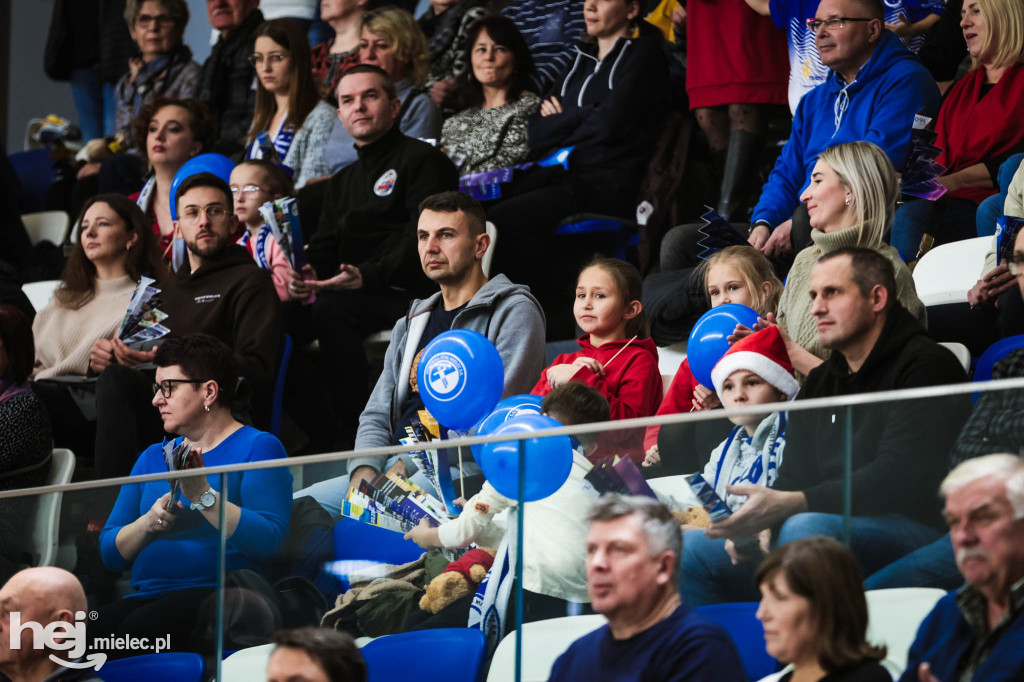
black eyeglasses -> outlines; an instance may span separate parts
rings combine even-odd
[[[159,392],[166,399],[171,398],[175,385],[180,383],[199,384],[206,383],[202,380],[172,379],[166,379],[161,382],[152,384],[154,397]]]
[[[834,29],[842,29],[847,22],[868,22],[874,20],[870,18],[836,17],[831,17],[827,19],[821,19],[811,18],[806,20],[806,26],[811,32],[816,34],[821,27],[824,26],[831,30]]]
[[[1008,268],[1010,273],[1015,276],[1018,276],[1024,272],[1024,254],[1016,253],[1011,259],[1007,261]]]
[[[161,27],[169,27],[175,23],[175,18],[165,14],[155,15],[141,14],[136,17],[135,24],[141,28],[146,28],[154,24]]]

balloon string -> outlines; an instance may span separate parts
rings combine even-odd
[[[460,487],[461,496],[465,501],[465,489],[464,484],[463,467],[462,448],[460,445],[457,449]]]
[[[172,237],[172,239],[162,253],[162,257],[167,257],[168,253],[170,252],[172,248],[174,243],[174,239]]]
[[[610,358],[603,366],[606,368],[635,340],[637,339],[638,335],[634,335],[631,339]]]

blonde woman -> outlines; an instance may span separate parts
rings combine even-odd
[[[808,294],[810,272],[820,256],[840,248],[857,246],[875,250],[891,262],[895,270],[898,302],[922,323],[926,323],[925,307],[917,296],[911,273],[895,248],[884,243],[884,235],[892,223],[896,200],[899,194],[897,177],[888,156],[878,147],[868,142],[850,142],[828,148],[820,155],[812,173],[810,183],[799,199],[807,205],[810,223],[812,244],[796,256],[780,300],[777,314],[765,319],[780,324],[793,367],[804,376],[828,357],[829,350],[819,343],[816,321],[811,312],[811,300]]]

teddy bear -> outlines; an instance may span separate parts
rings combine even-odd
[[[687,507],[681,511],[673,511],[672,513],[677,523],[681,526],[687,529],[702,528],[706,528],[710,526],[710,517],[707,511],[703,507],[694,505]]]
[[[474,593],[492,565],[495,550],[487,548],[476,548],[470,550],[460,559],[449,564],[444,571],[432,580],[426,587],[426,591],[419,603],[420,608],[435,614],[465,595]]]

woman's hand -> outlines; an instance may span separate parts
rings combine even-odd
[[[772,230],[770,235],[760,250],[768,257],[775,256],[780,256],[791,251],[790,235],[792,230],[792,219],[788,219],[777,226]]]
[[[175,511],[166,510],[171,498],[171,493],[168,492],[157,500],[149,510],[139,520],[144,531],[148,534],[155,534],[167,532],[172,528],[176,519]]]
[[[771,232],[767,226],[763,224],[759,224],[749,231],[748,241],[754,248],[763,251],[765,245],[771,236]]]
[[[700,411],[714,409],[721,406],[720,400],[715,391],[699,384],[694,389],[694,396],[692,400],[693,407],[690,411]]]
[[[561,105],[557,97],[553,96],[541,103],[540,110],[541,116],[547,116],[555,114],[559,114],[563,112]]]
[[[111,341],[113,353],[117,363],[126,366],[133,366],[153,361],[155,357],[157,348],[155,347],[149,351],[139,351],[129,348],[124,342],[116,338]]]
[[[656,444],[646,451],[644,462],[642,462],[642,466],[648,467],[661,462],[659,446]]]
[[[181,491],[183,496],[191,502],[197,502],[203,493],[212,488],[205,476],[192,476],[180,478]],[[184,466],[185,470],[192,469],[197,469],[205,466],[200,448],[192,448],[188,454]],[[177,502],[181,508],[186,508],[186,505],[181,501]]]
[[[976,284],[968,291],[968,301],[972,308],[985,305],[995,305],[1001,295],[1014,286],[1017,279],[1009,272],[1008,265],[1004,263],[998,266],[978,280]]]
[[[454,103],[456,98],[456,87],[454,79],[434,82],[430,90],[430,96],[433,102],[439,107]]]
[[[117,362],[114,354],[112,340],[101,338],[96,340],[90,352],[90,356],[89,367],[94,373],[99,374],[109,366]]]
[[[144,63],[141,57],[131,57],[128,62],[129,70],[129,82],[134,83],[134,82],[142,68]]]

